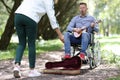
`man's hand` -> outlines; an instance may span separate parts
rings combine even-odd
[[[80,33],[82,30],[83,29],[78,28],[74,28],[73,31],[74,32]]]
[[[56,28],[55,30],[58,35],[59,39],[64,43],[64,37],[59,28]]]
[[[95,23],[93,21],[91,24],[92,29],[95,25]]]

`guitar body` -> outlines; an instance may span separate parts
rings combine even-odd
[[[81,33],[73,32],[74,37],[77,38],[81,36],[83,32],[86,32],[86,29],[80,32]]]
[[[82,33],[73,32],[74,37],[76,38],[80,37],[80,36]]]

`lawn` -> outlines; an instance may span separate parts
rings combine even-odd
[[[55,40],[51,40],[43,41],[45,40],[37,41],[36,42],[36,52],[38,56],[39,54],[51,51],[60,50],[63,46],[63,44],[60,40],[56,39]],[[8,47],[8,50],[4,51],[0,51],[0,60],[7,59],[13,59],[15,56],[15,54],[18,43],[14,42],[14,43],[11,42]],[[24,56],[27,56],[28,54],[28,46],[26,46],[26,48],[24,52]]]
[[[101,51],[102,55],[101,53],[103,59],[108,61],[110,63],[118,63],[116,64],[120,65],[120,36],[115,36],[117,37],[114,36],[112,37],[106,37],[99,39],[101,44]]]
[[[120,67],[120,36],[114,36],[112,37],[106,37],[99,39],[101,44],[101,45],[102,59],[105,60],[110,64],[114,64]],[[120,76],[117,76],[112,78],[106,79],[109,80],[120,80]]]
[[[99,40],[101,44],[101,51],[102,59],[108,60],[110,62],[115,62],[119,63],[116,61],[120,61],[119,56],[120,56],[119,51],[120,53],[120,36],[115,36],[111,37],[103,37],[99,38]],[[36,50],[37,54],[39,54],[51,51],[60,50],[62,47],[63,49],[63,44],[60,40],[56,39],[55,40],[51,40],[43,41],[45,40],[37,41],[36,42]],[[16,41],[12,42],[11,42],[8,47],[8,50],[4,51],[0,51],[0,60],[7,59],[9,59],[14,58],[15,54],[15,51],[17,47],[18,42],[14,42]],[[28,47],[27,46],[24,52],[24,56],[27,56],[28,51]]]
[[[120,74],[119,76],[107,79],[108,80],[120,80]]]

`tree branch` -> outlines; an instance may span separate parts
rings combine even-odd
[[[11,12],[11,8],[6,4],[4,0],[0,0],[5,7],[8,13],[10,14]]]

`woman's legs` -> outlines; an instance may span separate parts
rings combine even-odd
[[[26,27],[26,34],[28,38],[28,42],[29,56],[29,61],[30,65],[29,66],[30,68],[34,68],[35,66],[36,54],[36,50],[35,52],[36,48],[35,44],[36,36],[37,29],[37,25],[34,21],[33,23],[29,23]],[[33,21],[28,21],[31,22]]]
[[[27,25],[26,23],[26,35],[28,39],[28,43],[29,55],[29,62],[30,66],[29,64],[30,70],[29,75],[27,76],[31,77],[40,76],[41,75],[38,71],[34,70],[35,66],[36,54],[36,48],[35,43],[37,30],[37,26],[36,22],[35,22],[31,19],[27,18],[26,21]]]
[[[22,17],[18,15],[15,15],[15,24],[16,30],[18,37],[19,43],[17,48],[16,51],[15,64],[18,63],[20,65],[21,64],[21,60],[23,55],[24,50],[26,46],[26,34],[25,27],[21,21],[21,19]]]
[[[28,44],[29,52],[29,56],[30,68],[34,68],[35,67],[35,63],[36,55],[35,57],[36,54],[35,43],[37,28],[37,23],[31,19],[25,16],[20,14],[16,14],[15,19],[15,25],[19,40],[19,44],[16,52],[16,57],[15,61],[16,63],[20,63],[21,61],[21,60],[23,53],[24,50],[26,45],[26,39],[28,39]]]
[[[16,13],[15,18],[14,20],[16,21],[14,21],[16,29],[16,30],[18,37],[19,42],[18,46],[16,50],[15,63],[14,70],[14,74],[15,78],[20,78],[21,74],[20,73],[20,67],[21,61],[23,54],[26,44],[26,37],[25,24],[24,26],[22,20],[23,16],[21,16],[17,14]]]
[[[35,49],[36,51],[35,47],[35,43],[37,28],[37,23],[28,17],[20,14],[16,14],[15,17],[15,25],[19,40],[19,44],[17,49],[16,52],[15,64],[19,64],[19,66],[23,55],[23,54],[26,44],[26,38],[28,41],[29,55],[29,66],[32,71],[33,69],[32,74],[31,76],[34,76],[32,77],[37,76],[41,74],[35,71],[34,72],[35,65],[36,53]]]

